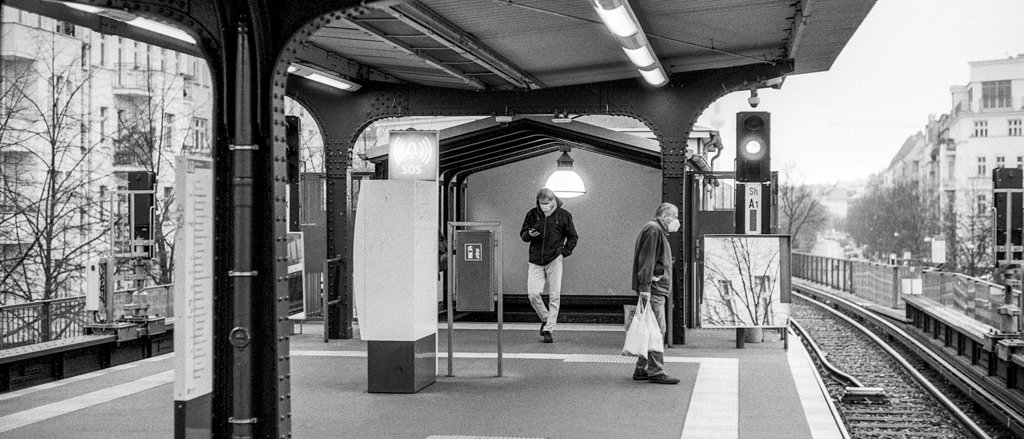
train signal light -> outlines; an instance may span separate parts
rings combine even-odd
[[[297,184],[299,181],[299,155],[300,121],[298,117],[294,116],[286,116],[286,133],[285,137],[286,143],[287,184]]]
[[[1014,266],[1024,263],[1024,177],[1020,168],[997,168],[993,170],[994,213],[994,245],[996,265],[1005,267]]]
[[[770,112],[737,112],[737,126],[736,180],[740,182],[762,182],[769,181],[771,177],[770,164]]]

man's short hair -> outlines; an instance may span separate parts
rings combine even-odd
[[[536,199],[539,201],[547,201],[554,200],[556,197],[554,193],[550,189],[546,188],[542,188],[537,192]]]
[[[661,204],[660,204],[656,211],[656,217],[660,218],[661,217],[665,216],[673,211],[678,217],[678,209],[675,205],[671,203],[666,202]]]

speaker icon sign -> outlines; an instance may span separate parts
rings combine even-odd
[[[393,131],[389,133],[389,161],[388,165],[389,179],[437,180],[438,171],[438,131],[405,131]]]

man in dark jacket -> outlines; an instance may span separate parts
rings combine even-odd
[[[545,343],[553,343],[552,333],[556,326],[559,307],[563,258],[570,256],[576,246],[578,239],[571,214],[562,207],[562,203],[551,190],[544,188],[537,193],[536,206],[527,212],[520,233],[522,240],[529,243],[529,262],[527,288],[529,300],[542,321],[540,332]],[[549,303],[546,307],[541,296],[546,284],[549,296]]]
[[[670,203],[663,203],[656,209],[656,216],[645,224],[640,232],[635,245],[633,264],[632,289],[643,299],[649,301],[663,336],[666,330],[665,313],[665,305],[672,288],[672,266],[673,262],[668,234],[679,230],[678,208]],[[665,384],[677,384],[680,380],[669,376],[663,372],[663,352],[648,351],[647,358],[638,358],[633,376],[633,380],[646,380],[652,383]]]

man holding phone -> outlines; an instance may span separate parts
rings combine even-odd
[[[536,194],[536,206],[527,212],[520,233],[522,240],[529,243],[529,262],[527,288],[529,300],[542,322],[540,333],[545,343],[553,343],[552,333],[556,326],[559,307],[563,258],[570,256],[576,246],[578,239],[571,214],[562,207],[562,201],[549,189],[543,188]],[[546,307],[541,296],[546,284],[548,290],[549,302]]]

